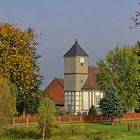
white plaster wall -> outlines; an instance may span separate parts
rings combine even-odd
[[[89,107],[88,103],[89,105],[88,96],[88,92],[84,91],[83,94],[83,110],[88,110],[89,109],[88,105]]]

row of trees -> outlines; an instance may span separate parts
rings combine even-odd
[[[127,112],[136,111],[140,111],[140,44],[138,41],[135,46],[132,47],[128,45],[126,45],[122,47],[118,47],[118,46],[113,50],[109,51],[105,58],[106,59],[103,59],[99,60],[97,64],[100,70],[97,74],[96,76],[97,82],[99,86],[104,92],[104,97],[105,98],[101,99],[100,105],[102,114],[106,116],[114,117],[118,117],[122,116],[123,113]]]

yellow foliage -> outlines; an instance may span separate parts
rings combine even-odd
[[[34,74],[39,72],[38,71],[36,68],[37,65],[34,56],[33,52],[35,48],[36,42],[35,43],[36,38],[34,32],[35,31],[30,29],[26,31],[28,32],[23,31],[17,27],[13,25],[6,23],[0,23],[0,74],[1,74],[10,80],[15,83],[18,89],[19,94],[23,95],[28,93],[29,94],[30,94],[30,90],[32,90],[34,85],[33,80],[35,83],[37,79],[35,78]]]

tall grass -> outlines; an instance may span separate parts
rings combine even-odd
[[[59,127],[53,131],[53,135],[52,136],[49,140],[140,140],[140,131],[130,132],[127,131],[127,126],[123,124],[121,125],[112,126],[110,125],[103,125],[90,123],[86,123],[78,124],[80,123],[77,123],[73,124],[63,124],[59,125]],[[7,132],[2,135],[4,136],[0,136],[0,140],[41,140],[41,137],[38,132],[37,126],[33,126],[35,127],[21,127],[11,128],[6,131]]]

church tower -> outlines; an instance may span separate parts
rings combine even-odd
[[[65,112],[70,112],[72,113],[79,112],[81,111],[83,107],[82,106],[82,92],[81,88],[82,88],[84,84],[87,79],[88,75],[88,56],[85,51],[81,48],[77,41],[77,39],[74,44],[70,50],[64,55],[64,96],[65,104],[64,102],[65,108]]]

